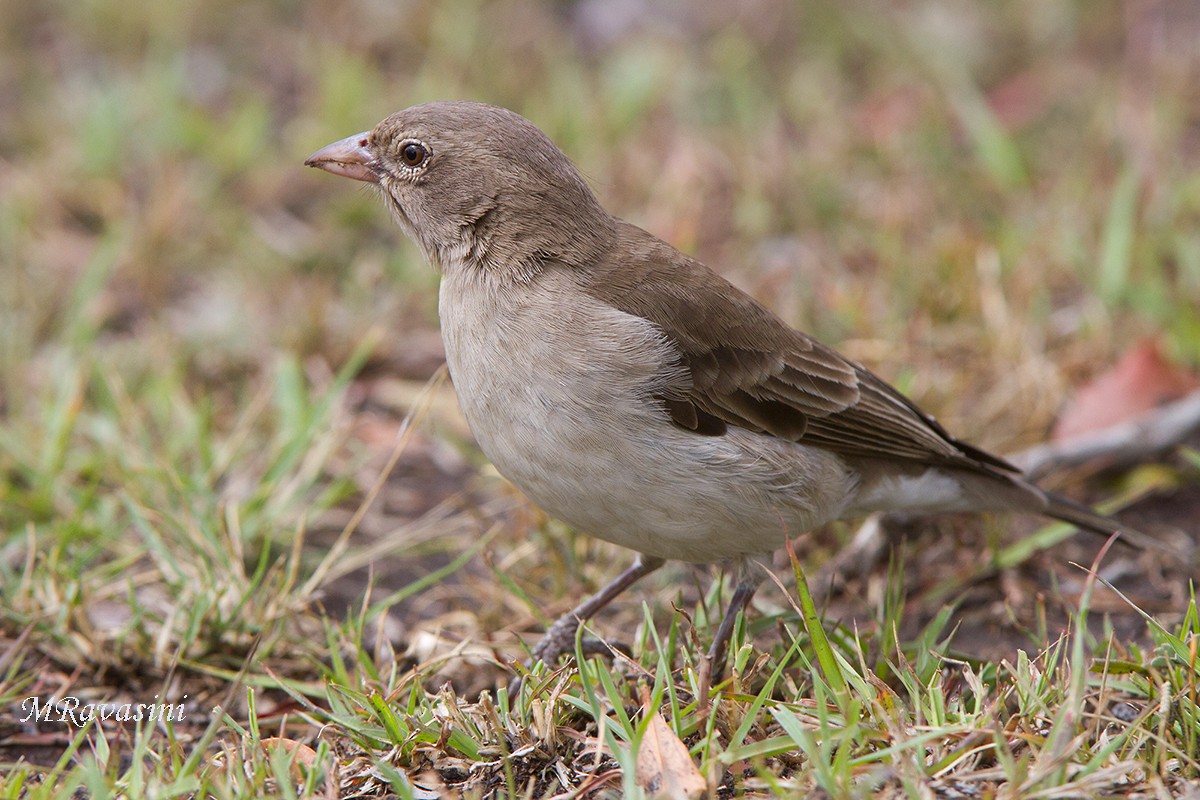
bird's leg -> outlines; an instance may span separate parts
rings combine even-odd
[[[743,580],[736,585],[735,590],[725,614],[722,619],[714,639],[705,658],[706,662],[711,665],[711,674],[719,676],[724,670],[728,647],[738,614],[745,609],[757,589],[758,582]]]
[[[699,685],[700,691],[699,704],[702,711],[707,708],[709,691],[714,677],[718,678],[723,673],[729,644],[738,614],[746,608],[754,594],[759,582],[748,575],[748,565],[744,561],[738,565],[736,572],[737,580],[736,587],[707,654],[701,666]]]
[[[556,621],[547,631],[531,651],[532,659],[525,665],[530,667],[540,661],[550,665],[563,653],[573,651],[577,631],[580,625],[602,609],[638,580],[658,569],[665,563],[664,559],[639,554],[635,563],[596,593]],[[510,695],[516,694],[521,682],[519,675],[510,685]]]

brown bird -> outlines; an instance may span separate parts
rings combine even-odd
[[[666,559],[733,563],[737,587],[708,654],[708,669],[720,672],[736,615],[750,601],[761,572],[747,569],[747,559],[773,551],[799,532],[836,520],[883,510],[938,512],[1016,511],[1050,516],[1105,535],[1119,524],[1032,484],[1011,463],[959,440],[878,376],[786,323],[703,264],[604,209],[569,159],[533,123],[506,109],[470,102],[437,102],[410,108],[314,153],[305,164],[376,185],[398,223],[441,274],[439,309],[447,362],[463,411],[480,446],[499,471],[545,511],[575,527],[639,553],[632,567],[554,624],[531,652],[547,663],[572,648],[578,626]]]

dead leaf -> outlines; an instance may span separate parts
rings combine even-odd
[[[317,755],[316,751],[308,745],[292,739],[280,737],[269,737],[261,741],[263,748],[269,753],[272,748],[279,748],[292,755],[292,771],[294,777],[300,777],[299,766],[310,768],[314,765]]]
[[[635,777],[639,786],[651,797],[669,800],[689,800],[700,797],[707,788],[707,783],[692,759],[689,750],[658,711],[649,707],[649,689],[643,687],[643,713],[650,715],[650,723],[639,745]]]
[[[1171,364],[1162,354],[1157,339],[1144,339],[1125,352],[1115,365],[1078,390],[1059,416],[1052,432],[1052,440],[1058,441],[1072,438],[1088,432],[1102,430],[1135,417],[1185,395],[1200,384],[1196,376]]]

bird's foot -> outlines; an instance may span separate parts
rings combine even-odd
[[[522,672],[529,673],[539,662],[551,667],[563,654],[575,654],[578,629],[581,623],[579,619],[572,614],[568,614],[556,621],[531,650],[531,658],[522,663]],[[578,644],[582,656],[606,655],[616,651],[628,654],[628,648],[621,644],[613,644],[591,637],[583,637]],[[523,683],[523,676],[519,674],[510,681],[508,692],[510,697],[514,697]]]
[[[557,620],[547,631],[531,652],[531,659],[526,664],[526,671],[539,661],[551,665],[563,654],[574,651],[576,638],[579,626],[640,578],[660,568],[664,562],[662,558],[640,555],[633,565],[591,597]],[[582,643],[583,655],[601,654],[612,651],[608,644],[585,638]],[[521,687],[522,679],[519,674],[509,685],[509,695],[514,697]]]

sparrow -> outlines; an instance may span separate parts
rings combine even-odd
[[[1017,512],[1049,516],[1107,536],[1120,524],[1038,486],[1007,461],[954,437],[928,414],[874,373],[796,329],[696,259],[605,210],[568,157],[534,124],[510,110],[480,103],[449,101],[416,105],[314,153],[305,164],[375,186],[400,227],[440,274],[439,316],[447,363],[464,414],[481,449],[500,472],[551,517],[639,554],[631,567],[552,625],[531,653],[546,663],[573,649],[578,626],[668,559],[733,565],[737,584],[705,660],[719,675],[737,615],[751,599],[762,573],[748,565],[798,534],[829,522],[878,512]]]

